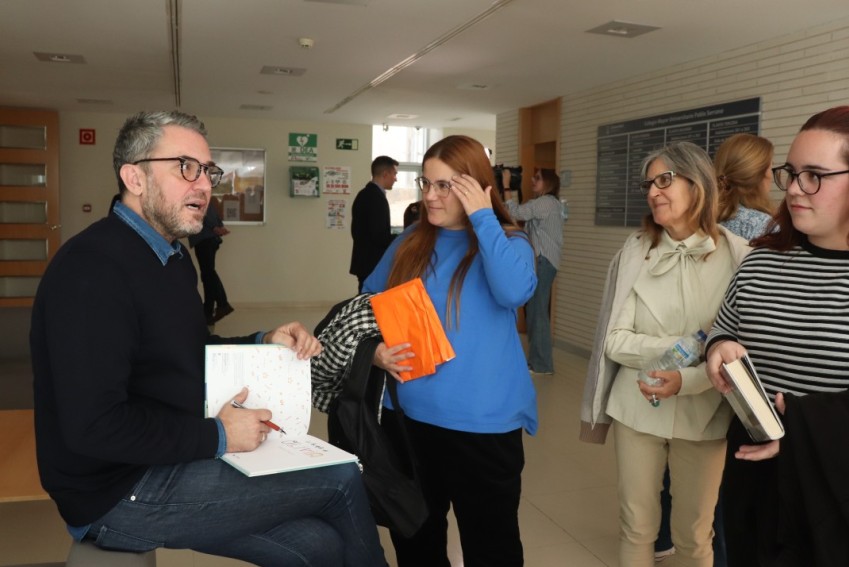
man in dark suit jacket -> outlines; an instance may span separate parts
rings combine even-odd
[[[371,164],[372,180],[357,195],[353,203],[351,215],[351,232],[353,239],[353,247],[349,273],[355,275],[358,280],[358,292],[362,291],[363,282],[371,273],[394,238],[391,233],[390,210],[385,191],[391,190],[396,181],[399,162],[387,156],[378,156]]]

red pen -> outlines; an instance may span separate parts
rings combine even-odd
[[[274,430],[286,434],[285,430],[284,430],[279,426],[273,422],[269,420],[261,422],[269,427]],[[247,409],[243,405],[236,401],[232,399],[231,405],[236,408],[243,409]]]

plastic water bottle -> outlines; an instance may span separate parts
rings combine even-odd
[[[663,380],[649,376],[648,372],[659,370],[675,370],[688,367],[695,364],[699,361],[702,348],[707,336],[701,329],[692,335],[681,338],[661,356],[648,363],[638,374],[638,379],[651,386],[659,386]],[[653,397],[651,403],[655,408],[659,405],[660,401]]]

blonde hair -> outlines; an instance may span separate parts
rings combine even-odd
[[[771,167],[774,153],[774,145],[765,138],[750,134],[742,133],[731,136],[720,145],[715,156],[714,161],[719,191],[718,223],[734,217],[740,205],[772,215],[773,208],[768,196],[763,192],[762,187],[765,172]]]

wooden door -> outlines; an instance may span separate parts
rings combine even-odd
[[[557,171],[559,159],[560,123],[561,104],[559,98],[535,106],[520,109],[519,116],[519,131],[520,163],[523,169],[523,174],[521,198],[523,203],[531,197],[532,179],[533,172],[538,168],[545,168]],[[556,290],[556,285],[552,285],[549,309],[552,336],[554,334]],[[522,309],[518,325],[519,332],[526,332],[526,323],[524,317],[524,309]]]
[[[5,108],[0,108],[0,307],[12,307],[31,306],[41,276],[60,243],[59,180],[59,147],[58,114],[53,111]]]

